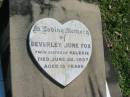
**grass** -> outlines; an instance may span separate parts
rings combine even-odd
[[[130,97],[130,0],[86,0],[84,1],[91,2],[97,2],[100,6],[102,16],[103,26],[103,33],[105,44],[109,52],[109,56],[107,56],[111,58],[112,63],[117,71],[119,76],[118,77],[119,82],[121,89],[123,97]]]
[[[112,60],[112,63],[118,72],[119,76],[119,83],[122,91],[123,97],[129,97],[130,95],[130,0],[100,0],[100,6],[102,15],[103,23],[103,28],[105,43],[108,48],[110,54],[109,58],[110,56]]]

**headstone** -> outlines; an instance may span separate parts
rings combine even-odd
[[[89,4],[82,2],[78,0],[50,0],[49,4],[45,4],[42,0],[12,0],[10,3],[10,30],[11,62],[11,66],[12,88],[12,93],[13,97],[106,97],[106,86],[105,79],[106,81],[105,73],[104,56],[102,36],[101,18],[100,11],[97,5]],[[52,80],[52,78],[55,80],[60,77],[53,76],[53,74],[49,74],[49,69],[42,68],[43,63],[49,64],[47,63],[54,63],[50,61],[48,62],[41,62],[37,59],[37,55],[40,56],[53,57],[57,54],[50,55],[46,54],[44,55],[36,54],[35,50],[39,51],[41,48],[33,47],[32,41],[37,42],[37,41],[46,42],[62,42],[63,46],[68,42],[76,43],[81,44],[81,43],[86,44],[90,44],[90,48],[72,48],[72,50],[78,50],[84,49],[83,51],[89,50],[88,51],[90,55],[82,56],[89,59],[79,63],[86,67],[81,68],[81,70],[77,69],[73,69],[69,70],[71,78],[67,77],[70,81],[67,82],[63,80],[63,83],[59,80],[56,81],[64,86],[64,88]],[[62,29],[67,27],[80,30],[86,29],[86,32],[88,32],[88,37],[87,34],[81,35],[66,33],[66,37],[55,30],[56,34],[49,32],[44,33],[46,31],[39,32],[42,28],[36,25],[48,25],[45,23],[40,23],[39,20],[46,20],[47,17],[53,19],[57,23],[54,25],[51,19],[50,25],[47,26],[48,28],[51,25],[61,27],[58,29]],[[50,50],[56,50],[53,48],[48,48],[43,47],[42,51],[43,50],[49,51]],[[62,80],[67,73],[59,71],[59,75],[62,74]],[[58,50],[67,50],[59,44],[56,45],[59,46]],[[30,47],[31,54],[33,55],[31,59],[30,53],[29,53],[27,48]],[[65,57],[72,57],[72,55],[62,55]],[[76,74],[73,79],[71,74]],[[42,72],[40,71],[45,71],[49,76]],[[69,62],[72,64],[78,63],[76,62]],[[33,36],[36,30],[37,35]],[[74,55],[74,59],[79,57]],[[40,68],[36,68],[39,64]],[[70,22],[72,24],[69,26],[68,26]],[[67,51],[71,50],[69,47]],[[68,61],[62,62],[59,63],[64,63]],[[76,24],[77,27],[73,26]],[[52,37],[53,39],[55,41],[52,41]],[[57,71],[58,73],[57,69],[53,71]],[[29,40],[27,43],[27,39]],[[39,34],[43,33],[42,35]],[[73,21],[74,19],[74,25]],[[37,61],[35,62],[32,61]]]

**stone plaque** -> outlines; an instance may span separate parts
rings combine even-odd
[[[43,70],[51,77],[56,81],[62,85],[65,86],[67,85],[73,80],[86,68],[91,56],[92,50],[92,44],[91,35],[88,29],[84,24],[79,21],[75,20],[68,21],[67,23],[63,24],[59,23],[57,20],[50,18],[45,18],[36,22],[29,33],[28,42],[30,51],[32,54],[35,60],[42,69]]]

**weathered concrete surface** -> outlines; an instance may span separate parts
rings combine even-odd
[[[117,71],[116,73],[112,64],[111,64],[107,61],[105,61],[106,67],[106,76],[108,84],[110,91],[112,97],[122,97],[121,90],[119,87],[119,84],[117,79],[118,79]],[[105,51],[105,53],[106,53],[106,52]]]
[[[11,10],[10,19],[10,32],[11,60],[11,64],[12,86],[12,91],[13,97],[106,97],[105,76],[104,54],[102,36],[101,18],[99,9],[97,5],[93,5],[82,2],[80,2],[77,0],[62,0],[60,1],[50,0],[49,3],[41,0],[11,0],[10,3]],[[92,37],[93,45],[93,49],[92,56],[90,62],[87,67],[82,73],[82,74],[66,87],[62,88],[58,86],[41,73],[39,70],[32,61],[27,51],[26,42],[28,32],[32,24],[39,19],[44,18],[47,17],[55,18],[56,19],[62,23],[66,22],[72,19],[74,19],[78,20],[82,22],[87,26],[91,33]],[[24,12],[20,12],[21,9]]]

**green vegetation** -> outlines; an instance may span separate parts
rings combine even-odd
[[[130,97],[130,0],[85,0],[83,1],[90,2],[95,2],[99,4],[100,6],[102,16],[103,28],[104,41],[106,46],[108,49],[110,55],[107,57],[110,57],[113,65],[118,72],[119,83],[121,88],[123,97]]]
[[[100,4],[102,16],[103,22],[103,28],[105,43],[107,46],[110,54],[111,60],[112,58],[112,63],[115,67],[118,72],[119,76],[119,81],[120,85],[123,95],[123,97],[127,97],[130,96],[130,0],[100,0]]]

